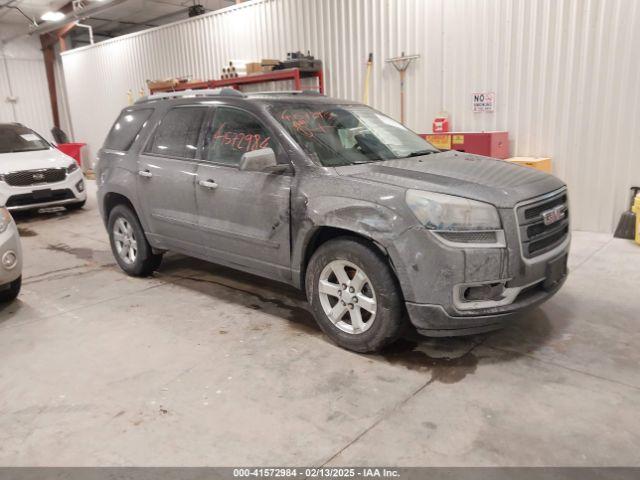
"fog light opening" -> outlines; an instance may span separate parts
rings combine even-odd
[[[76,188],[79,192],[83,192],[85,188],[84,182],[85,181],[81,180],[76,184]]]
[[[16,266],[17,262],[17,256],[15,252],[11,250],[5,252],[2,257],[2,264],[4,268],[8,270],[12,269]]]
[[[468,287],[463,290],[463,300],[468,302],[481,301],[498,301],[504,299],[504,294],[505,287],[503,283],[494,283]]]

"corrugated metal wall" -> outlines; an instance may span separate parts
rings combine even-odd
[[[574,227],[586,230],[611,231],[628,201],[628,186],[640,184],[640,99],[638,86],[640,81],[640,2],[633,0],[556,0],[520,1],[460,0],[445,2],[445,73],[444,106],[452,112],[455,128],[463,130],[509,130],[512,141],[512,152],[521,155],[550,156],[554,158],[554,171],[570,185]],[[469,93],[481,90],[497,92],[497,111],[493,114],[474,114],[469,107]]]
[[[433,117],[442,110],[449,112],[454,130],[509,130],[513,155],[553,156],[556,173],[570,184],[575,229],[611,231],[627,200],[627,188],[633,183],[640,183],[640,95],[640,63],[635,59],[640,48],[640,1],[625,0],[257,0],[194,19],[119,38],[62,54],[72,122],[76,139],[87,140],[94,154],[120,109],[127,103],[127,91],[143,89],[146,79],[188,74],[196,78],[218,78],[221,67],[230,59],[283,58],[288,51],[309,50],[324,61],[328,95],[360,100],[368,51],[374,52],[371,105],[398,118],[399,76],[384,59],[404,52],[422,55],[407,72],[407,125],[418,132],[429,132]],[[471,93],[479,91],[495,91],[498,103],[494,113],[472,113]]]
[[[53,126],[53,122],[50,103],[44,63],[37,37],[29,37],[23,36],[0,46],[0,122],[21,122],[51,140],[50,130]],[[2,25],[2,33],[10,34],[12,26]],[[17,98],[17,102],[10,102],[9,97]]]

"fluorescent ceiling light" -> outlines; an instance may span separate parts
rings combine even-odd
[[[41,16],[41,20],[46,21],[52,21],[52,22],[61,20],[65,18],[65,14],[61,12],[57,11],[49,11],[47,12]]]

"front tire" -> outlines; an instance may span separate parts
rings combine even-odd
[[[162,254],[154,254],[147,240],[137,216],[131,209],[124,205],[117,205],[110,213],[108,223],[108,229],[111,247],[114,256],[121,269],[130,276],[142,277],[151,275],[160,265],[162,258]]]
[[[400,290],[395,276],[384,257],[365,241],[357,238],[341,237],[323,244],[313,255],[308,266],[305,280],[307,297],[316,320],[320,327],[332,340],[343,348],[362,353],[378,351],[398,339],[405,327],[404,309]]]
[[[19,294],[21,287],[21,281],[22,277],[20,276],[15,280],[10,283],[8,287],[0,292],[0,302],[4,303],[5,302],[9,302],[15,300]]]

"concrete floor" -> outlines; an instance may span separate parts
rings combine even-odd
[[[640,465],[640,292],[640,247],[607,235],[575,232],[570,265],[573,271],[562,291],[546,305],[523,316],[507,329],[490,334],[454,339],[406,339],[383,355],[369,356],[347,352],[328,342],[314,325],[300,294],[288,287],[175,255],[167,256],[158,274],[145,280],[127,277],[115,266],[93,196],[84,210],[18,217],[25,254],[24,285],[19,300],[0,309],[0,465],[48,466],[135,465],[439,465]]]

